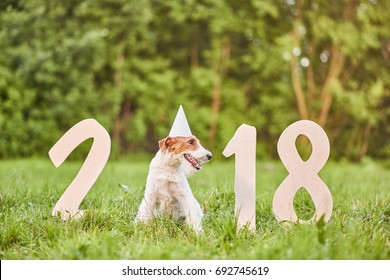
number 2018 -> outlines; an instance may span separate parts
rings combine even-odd
[[[302,187],[306,188],[314,202],[316,209],[315,214],[311,220],[317,220],[323,217],[325,221],[329,221],[332,211],[332,197],[330,191],[318,175],[319,171],[325,164],[329,156],[330,150],[329,140],[322,128],[312,121],[301,120],[287,127],[280,137],[277,146],[279,155],[289,174],[281,184],[275,193],[273,201],[273,211],[277,221],[305,222],[298,219],[293,206],[294,195]],[[91,149],[78,173],[55,205],[52,214],[56,216],[59,212],[64,220],[73,217],[79,217],[84,213],[78,208],[82,201],[92,187],[108,161],[111,147],[111,139],[105,128],[93,119],[86,119],[76,124],[65,133],[49,151],[49,156],[55,166],[59,167],[76,147],[89,138],[94,139]],[[256,182],[256,128],[243,124],[237,130],[223,151],[223,155],[227,157],[235,154],[235,182],[234,186],[235,198],[235,214],[238,222],[237,226],[238,230],[246,226],[251,230],[255,230]],[[301,159],[295,146],[295,140],[300,134],[308,137],[312,144],[312,154],[306,162]]]

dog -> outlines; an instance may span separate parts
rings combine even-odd
[[[176,219],[182,219],[197,233],[202,232],[202,220],[203,214],[200,205],[193,194],[187,179],[202,168],[202,164],[211,160],[213,154],[204,148],[195,136],[185,137],[169,137],[169,136],[159,141],[159,150],[151,161],[147,178],[144,197],[139,207],[138,213],[136,217],[136,222],[148,222],[152,220],[154,216],[161,215],[169,216],[172,215]]]

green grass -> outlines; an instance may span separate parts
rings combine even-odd
[[[81,163],[67,162],[57,170],[48,159],[31,159],[25,160],[0,161],[0,259],[390,259],[390,171],[377,163],[367,162],[360,165],[328,162],[320,174],[332,192],[334,203],[333,215],[327,226],[320,223],[314,224],[286,226],[277,222],[273,216],[271,206],[274,192],[288,174],[280,162],[257,163],[257,207],[256,211],[257,233],[244,232],[236,236],[233,211],[234,203],[234,160],[224,161],[215,160],[205,166],[201,172],[189,179],[193,192],[205,210],[204,233],[197,236],[183,224],[164,218],[157,219],[150,225],[134,224],[134,218],[143,194],[148,166],[148,161],[133,162],[129,161],[109,162],[98,180],[81,205],[86,215],[80,220],[63,221],[51,215],[51,210],[79,169]],[[295,199],[296,211],[301,218],[310,218],[314,211],[313,205],[306,192],[300,190]],[[128,185],[127,190],[118,184]]]

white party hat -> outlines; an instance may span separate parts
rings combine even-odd
[[[171,129],[169,135],[170,136],[172,137],[183,136],[187,137],[192,135],[188,122],[183,109],[182,105],[180,105],[180,106]]]

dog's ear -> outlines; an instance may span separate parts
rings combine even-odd
[[[159,141],[159,147],[162,152],[164,152],[169,146],[173,141],[173,138],[168,136],[168,137],[165,138]]]
[[[165,149],[165,144],[166,138],[163,139],[158,142],[159,143],[159,147],[161,151],[164,151]]]

